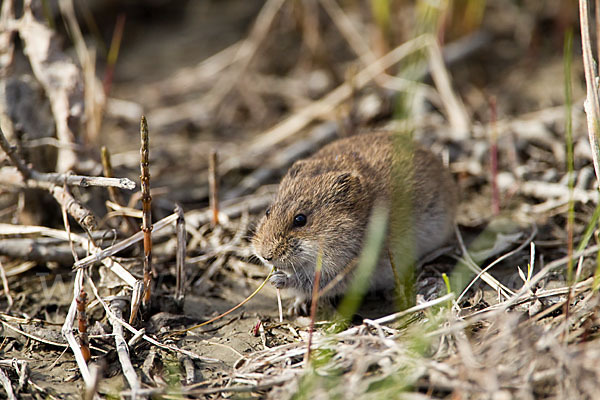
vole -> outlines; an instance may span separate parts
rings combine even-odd
[[[326,146],[309,158],[295,162],[281,181],[276,197],[258,224],[252,243],[255,255],[264,263],[275,267],[276,271],[270,282],[278,289],[291,289],[296,296],[293,311],[305,310],[305,305],[311,299],[316,262],[320,251],[322,255],[320,289],[324,287],[341,273],[347,273],[323,297],[335,297],[344,294],[353,276],[352,265],[361,253],[370,216],[375,205],[386,207],[390,214],[387,240],[370,282],[370,290],[386,290],[394,287],[395,281],[389,255],[394,253],[394,259],[411,263],[448,242],[452,235],[457,205],[457,189],[452,177],[437,157],[428,150],[414,143],[405,136],[388,132],[377,132],[357,135],[335,141]]]

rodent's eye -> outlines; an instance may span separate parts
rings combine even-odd
[[[271,208],[270,207],[266,209],[265,213],[266,217],[270,217],[269,216],[271,212]]]
[[[293,225],[296,227],[301,227],[305,225],[307,221],[307,217],[303,214],[297,214],[294,218]]]

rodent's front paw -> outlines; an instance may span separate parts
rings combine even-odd
[[[269,280],[272,285],[276,288],[279,289],[283,289],[289,287],[289,278],[287,274],[281,271],[275,271],[272,275]]]

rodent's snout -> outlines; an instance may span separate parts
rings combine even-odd
[[[268,247],[264,239],[264,234],[261,230],[262,226],[260,226],[252,240],[252,245],[254,254],[262,261],[265,263],[270,263],[274,258],[274,252],[268,249]]]

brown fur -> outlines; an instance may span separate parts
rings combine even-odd
[[[354,136],[333,142],[308,159],[297,161],[282,180],[277,196],[269,210],[260,222],[253,240],[254,253],[264,262],[275,266],[278,271],[271,281],[276,287],[293,289],[297,296],[297,305],[310,299],[317,256],[322,251],[322,274],[320,287],[323,287],[358,257],[361,251],[368,222],[374,205],[379,204],[391,209],[387,247],[401,253],[399,259],[414,260],[446,243],[451,235],[457,205],[457,192],[452,177],[437,158],[430,152],[388,131]],[[385,248],[378,266],[371,280],[371,290],[393,288],[394,280]],[[344,293],[352,275],[351,273],[327,294],[334,296]],[[304,214],[307,218],[306,226],[294,227],[293,220],[297,214]]]

